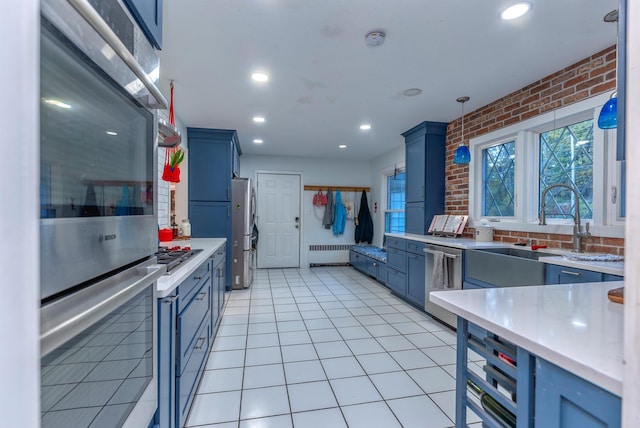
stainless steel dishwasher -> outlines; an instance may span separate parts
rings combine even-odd
[[[439,245],[427,244],[424,249],[425,255],[425,294],[426,298],[425,309],[432,316],[444,322],[453,328],[456,328],[456,316],[447,310],[431,302],[429,298],[430,291],[437,291],[458,290],[462,289],[463,275],[462,277],[463,255],[463,250]],[[447,283],[441,284],[442,288],[433,283],[434,271],[436,267],[434,261],[435,257],[439,252],[443,253],[444,258],[443,269],[447,270]]]

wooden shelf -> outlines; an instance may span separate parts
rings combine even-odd
[[[370,187],[354,186],[334,186],[336,185],[329,186],[309,185],[305,185],[304,188],[305,191],[319,191],[317,190],[326,191],[330,189],[333,191],[339,190],[342,192],[360,192],[364,190],[366,192],[370,192]]]

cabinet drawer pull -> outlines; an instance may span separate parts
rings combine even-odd
[[[203,300],[207,293],[205,292],[201,292],[197,295],[201,297],[196,297],[195,300]]]
[[[376,267],[378,266],[378,263],[374,262],[373,261],[373,266]]]
[[[200,280],[205,276],[194,276],[193,280],[194,279],[195,280]]]
[[[203,337],[199,337],[197,341],[195,345],[194,344],[194,349],[202,349],[205,341],[205,338]]]
[[[565,274],[579,277],[583,275],[581,274],[583,273],[577,272],[562,270],[561,273]]]
[[[172,295],[174,296],[169,296],[163,299],[162,302],[168,304],[170,304],[174,302],[178,299],[178,295]]]

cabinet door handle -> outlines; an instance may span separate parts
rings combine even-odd
[[[373,266],[376,267],[378,266],[378,263],[374,262],[373,261]]]
[[[194,279],[195,280],[200,280],[205,276],[194,276],[193,280]]]
[[[178,299],[178,295],[173,295],[167,297],[162,300],[163,303],[170,304],[174,302]]]
[[[205,297],[207,293],[205,292],[201,292],[197,295],[201,297],[196,297],[195,300],[203,300]]]
[[[565,274],[579,277],[582,276],[582,273],[578,272],[562,270],[561,273]]]
[[[203,337],[199,337],[197,341],[195,345],[194,344],[194,349],[202,349],[205,341],[205,338]]]

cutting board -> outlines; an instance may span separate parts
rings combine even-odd
[[[620,288],[613,289],[608,292],[608,296],[609,300],[610,300],[617,303],[624,303],[624,287],[620,287]]]

